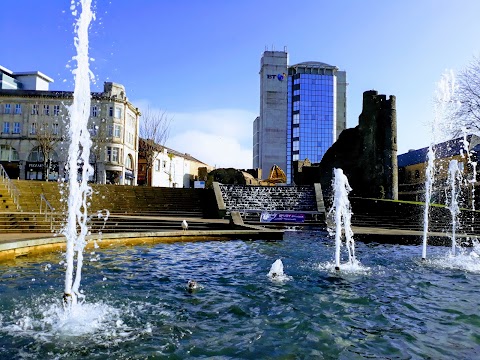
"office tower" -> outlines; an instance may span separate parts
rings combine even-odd
[[[254,124],[253,145],[254,167],[261,168],[265,178],[274,164],[279,166],[287,173],[287,182],[291,184],[293,173],[292,167],[293,161],[309,159],[313,163],[319,163],[325,152],[336,140],[341,131],[346,128],[346,73],[333,66],[320,62],[304,62],[288,67],[288,55],[286,51],[265,51],[261,60],[260,81],[260,116],[255,119]]]
[[[261,59],[260,80],[260,115],[254,122],[253,167],[261,169],[264,178],[268,177],[269,172],[273,165],[277,165],[284,170],[286,169],[286,156],[287,107],[287,51],[265,51]]]

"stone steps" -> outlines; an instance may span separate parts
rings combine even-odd
[[[213,193],[207,189],[200,189],[164,188],[140,186],[127,186],[92,184],[93,193],[89,200],[90,206],[90,212],[107,209],[112,213],[144,213],[164,215],[170,213],[174,216],[192,215],[199,216],[204,215],[204,203],[205,197],[213,197]],[[66,208],[66,199],[68,194],[67,185],[51,182],[45,182],[22,180],[13,180],[20,193],[20,203],[25,212],[39,211],[40,205],[40,195],[43,194],[57,212],[64,212]]]
[[[91,233],[107,233],[131,231],[151,231],[182,230],[180,218],[164,219],[155,219],[135,218],[110,216],[106,221],[94,215],[93,214],[87,224]],[[66,220],[64,214],[54,214],[52,222],[49,217],[46,219],[44,214],[15,212],[17,213],[0,213],[0,233],[5,232],[32,232],[57,233],[64,227]],[[223,224],[213,224],[208,222],[208,220],[203,221],[199,220],[189,222],[189,230],[209,230],[222,228]]]
[[[390,229],[409,230],[423,231],[424,204],[373,199],[351,198],[350,201],[352,208],[352,226],[373,227]],[[446,207],[434,206],[429,207],[429,231],[446,233],[451,232],[451,216],[449,211]],[[463,209],[459,217],[458,231],[469,234],[476,234],[480,233],[480,212],[467,210]]]

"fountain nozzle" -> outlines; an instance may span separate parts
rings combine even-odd
[[[68,293],[64,293],[63,298],[64,305],[67,305],[72,302],[72,295]]]

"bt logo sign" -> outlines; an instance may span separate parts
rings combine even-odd
[[[279,81],[283,81],[287,76],[287,74],[285,73],[281,74],[274,75],[272,74],[267,74],[267,79],[275,79],[275,78],[279,80]]]

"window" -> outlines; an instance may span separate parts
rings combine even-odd
[[[0,145],[0,161],[19,161],[19,156],[17,151],[9,145]]]
[[[133,169],[133,163],[132,158],[129,154],[126,159],[125,167],[130,170]]]
[[[53,123],[52,126],[53,129],[52,130],[54,135],[58,135],[59,131],[59,124],[57,123]]]
[[[116,124],[114,126],[114,137],[120,138],[121,136],[121,126]]]
[[[11,110],[11,104],[5,104],[4,107],[4,114],[10,114]]]
[[[109,124],[111,125],[108,125],[107,130],[107,135],[111,137],[112,135],[113,137],[113,125]]]
[[[44,157],[42,152],[41,152],[39,147],[35,147],[30,153],[28,157],[28,161],[31,162],[40,162],[44,160]]]
[[[109,108],[109,116],[113,116],[113,108],[111,105]]]
[[[54,105],[53,111],[53,115],[56,116],[58,116],[60,112],[60,106],[58,105]]]
[[[121,118],[122,112],[121,108],[117,107],[115,109],[115,118]]]
[[[129,132],[127,134],[127,143],[132,144],[133,144],[133,134]]]
[[[36,126],[37,124],[35,123],[31,123],[30,130],[30,134],[36,134]]]
[[[20,122],[14,122],[14,126],[13,131],[14,134],[19,134],[20,132]]]
[[[91,124],[90,129],[89,127],[89,132],[91,136],[96,136],[98,132],[98,126],[94,124]]]
[[[3,125],[3,133],[7,133],[6,134],[10,133],[10,122],[4,122]]]
[[[108,147],[107,150],[107,157],[108,161],[113,162],[118,162],[118,157],[119,153],[118,148],[113,147]]]
[[[50,114],[49,109],[50,111],[49,105],[43,105],[43,115],[49,116]]]
[[[294,114],[293,117],[293,124],[299,124],[299,119],[300,115],[297,113],[298,114]]]
[[[156,160],[155,165],[155,171],[160,171],[160,165],[161,161],[160,160]]]
[[[39,111],[39,105],[37,104],[33,104],[32,107],[32,111],[31,115],[38,115]]]
[[[98,108],[95,104],[93,107],[92,105],[92,115],[93,117],[97,117],[98,115]]]
[[[133,115],[129,114],[128,115],[128,126],[134,128],[135,126],[135,117]]]
[[[22,113],[21,108],[21,104],[16,104],[15,107],[15,114],[20,114]]]
[[[112,162],[118,162],[119,160],[119,152],[118,148],[112,148]]]
[[[293,138],[298,138],[299,136],[299,129],[300,131],[299,127],[293,127]]]

